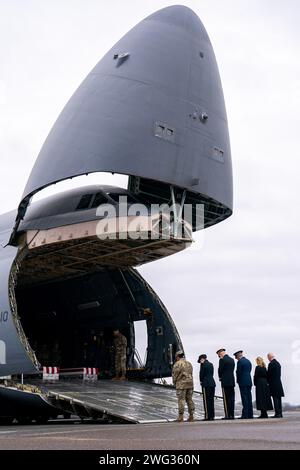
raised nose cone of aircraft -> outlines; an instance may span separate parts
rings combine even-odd
[[[202,23],[199,18],[194,12],[194,11],[187,7],[182,5],[175,5],[168,7],[164,8],[148,16],[145,20],[158,21],[172,25],[177,27],[182,28],[191,36],[198,35],[202,33],[204,38],[209,39],[206,31]]]
[[[159,184],[187,190],[186,201],[205,204],[205,227],[227,218],[232,213],[232,169],[227,120],[222,88],[217,65],[212,47],[205,29],[197,15],[185,6],[171,6],[152,14],[132,29],[112,48],[94,68],[71,98],[57,120],[43,146],[30,176],[23,195],[23,211],[31,195],[52,183],[83,174],[95,172],[114,172],[138,178],[130,188],[131,192],[146,183],[147,193],[156,194],[165,192]]]

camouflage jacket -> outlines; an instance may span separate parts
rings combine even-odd
[[[127,341],[126,337],[124,335],[120,334],[114,338],[114,341],[115,353],[121,355],[126,355]]]
[[[172,374],[173,383],[176,387],[176,389],[187,389],[194,388],[193,379],[193,368],[190,362],[187,361],[183,358],[174,363]]]

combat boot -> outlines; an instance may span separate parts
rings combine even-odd
[[[176,422],[183,422],[184,421],[183,416],[183,414],[179,414],[177,419]]]
[[[191,422],[195,421],[194,420],[194,418],[193,414],[190,414],[188,420],[186,421]]]

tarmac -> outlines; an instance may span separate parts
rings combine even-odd
[[[300,450],[300,412],[286,412],[283,419],[270,418],[265,420],[256,419],[250,420],[236,419],[232,421],[217,420],[210,422],[196,421],[192,423],[130,424],[89,424],[76,421],[52,421],[45,425],[36,425],[32,424],[26,426],[15,424],[8,426],[0,426],[0,450],[7,450],[99,450]]]

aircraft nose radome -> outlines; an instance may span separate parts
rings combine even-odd
[[[199,28],[207,35],[206,31],[201,21],[194,11],[187,7],[183,5],[174,5],[162,9],[152,14],[145,19],[145,21],[149,20],[154,21],[158,21],[170,24],[188,30],[190,33],[199,32]]]
[[[54,125],[41,150],[24,191],[23,199],[55,182],[88,173],[101,172],[121,173],[177,186],[208,197],[227,207],[232,207],[232,183],[230,146],[225,106],[218,68],[211,44],[204,27],[197,15],[186,6],[176,5],[159,10],[143,20],[120,39],[97,64],[69,101]]]

